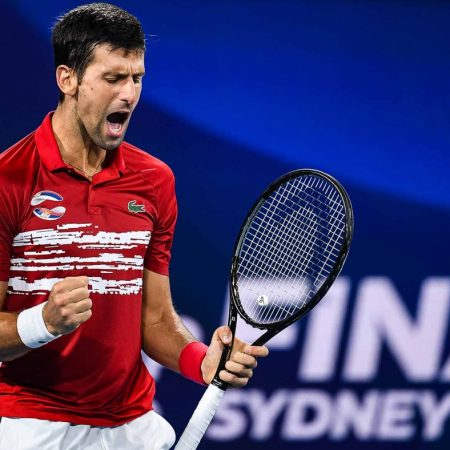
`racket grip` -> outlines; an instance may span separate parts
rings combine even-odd
[[[203,395],[189,422],[174,449],[175,450],[195,450],[198,446],[222,400],[225,390],[219,388],[211,384],[207,389]]]

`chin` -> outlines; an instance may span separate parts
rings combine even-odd
[[[117,149],[122,143],[124,139],[124,135],[123,137],[117,138],[113,140],[109,139],[97,144],[99,147],[107,151],[112,151]]]

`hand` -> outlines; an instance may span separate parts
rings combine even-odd
[[[92,301],[89,297],[88,280],[87,276],[80,276],[78,277],[68,277],[59,282],[55,283],[50,293],[47,304],[43,307],[43,318],[49,332],[55,335],[71,333],[90,318],[92,314]]]
[[[251,346],[235,337],[233,348],[230,358],[226,363],[225,368],[228,370],[222,370],[219,374],[220,379],[228,383],[233,387],[240,387],[245,386],[253,375],[253,369],[257,368],[257,357],[266,357],[270,351],[264,346]],[[231,331],[228,326],[221,326],[214,333],[211,342],[201,366],[202,374],[205,383],[209,384],[212,380],[215,374],[225,345],[231,344]]]

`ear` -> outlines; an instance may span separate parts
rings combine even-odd
[[[56,70],[56,81],[59,88],[63,93],[64,95],[73,96],[77,93],[78,83],[78,78],[76,72],[72,69],[65,65],[59,65]]]

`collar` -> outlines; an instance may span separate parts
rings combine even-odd
[[[38,152],[42,162],[51,173],[61,169],[66,170],[71,170],[71,167],[65,163],[62,159],[60,152],[52,127],[52,118],[54,111],[48,113],[41,124],[37,129],[35,133],[35,139]],[[100,182],[104,182],[118,177],[124,173],[125,169],[125,162],[123,158],[123,150],[121,144],[115,151],[114,157],[110,165],[94,176],[93,181],[96,184]]]

